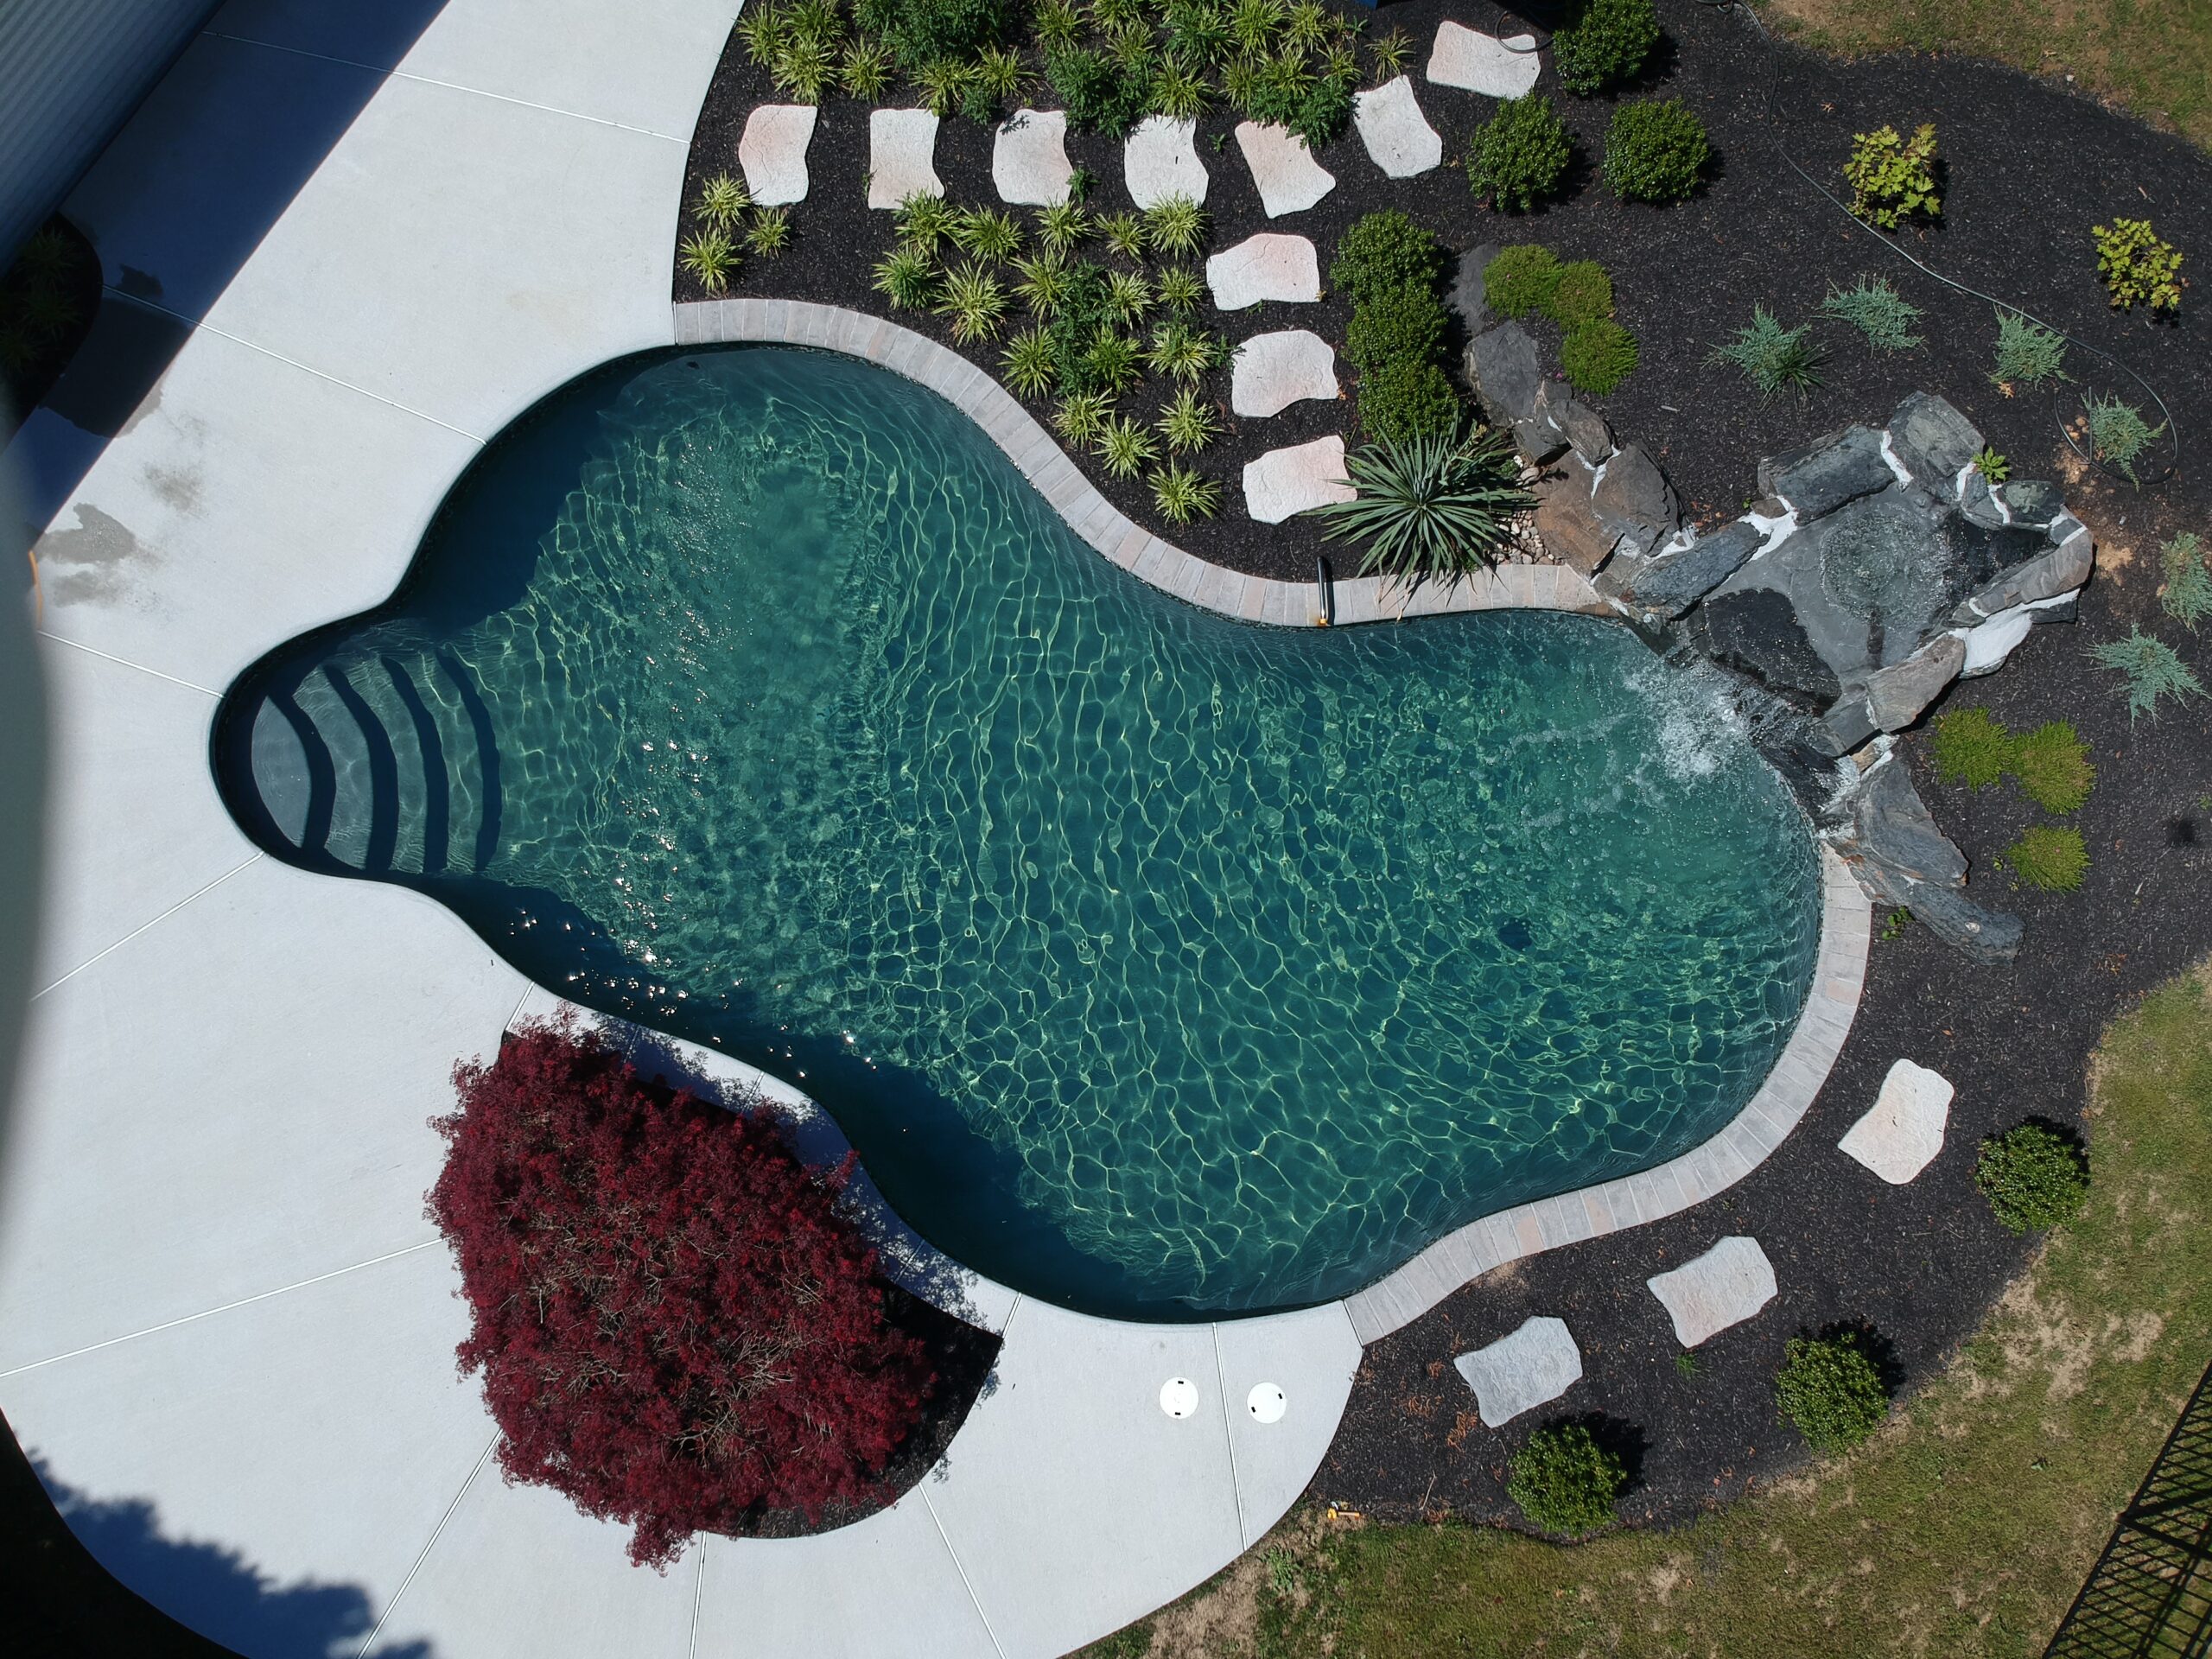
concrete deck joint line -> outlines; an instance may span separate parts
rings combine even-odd
[[[696,1659],[702,1607],[703,1604],[707,1560],[713,1535],[702,1532],[699,1535],[699,1557],[695,1575],[695,1583],[688,1650],[691,1659]]]
[[[264,855],[257,850],[250,856],[164,909],[151,918],[63,974],[33,995],[30,1000],[34,1003],[181,911],[260,860]]]
[[[396,1611],[460,1505],[499,1444],[499,1435],[495,1432],[442,1514],[404,1578],[384,1609],[357,1654],[364,1659],[373,1649],[392,1612]]]
[[[928,1493],[928,1479],[925,1476],[912,1490],[920,1496],[959,1578],[995,1652],[1004,1659],[1005,1650],[954,1543]]]
[[[1229,1461],[1232,1497],[1236,1514],[1241,1548],[1249,1548],[1251,1541],[1244,1518],[1244,1502],[1236,1456],[1234,1424],[1230,1415],[1230,1395],[1221,1348],[1219,1324],[1215,1322],[1208,1326],[1216,1369],[1225,1445]]]
[[[105,652],[41,627],[36,631],[39,637],[124,668],[150,676],[219,701],[221,694],[198,683]]]

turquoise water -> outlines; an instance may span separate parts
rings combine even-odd
[[[1624,629],[1585,618],[1513,613],[1328,631],[1262,629],[1192,610],[1141,585],[1080,544],[965,416],[908,382],[831,356],[756,349],[632,359],[578,382],[494,444],[460,485],[391,605],[280,650],[232,690],[217,746],[227,798],[264,844],[308,867],[409,882],[444,899],[527,973],[580,1001],[728,1050],[796,1082],[834,1110],[889,1200],[941,1248],[1022,1290],[1102,1313],[1172,1316],[1289,1306],[1348,1293],[1469,1218],[1661,1161],[1707,1138],[1740,1109],[1781,1049],[1808,989],[1819,919],[1815,854],[1802,819],[1707,685],[1662,666]]]

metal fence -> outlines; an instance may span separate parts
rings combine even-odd
[[[2047,1650],[2046,1659],[2206,1659],[2212,1652],[2212,1371],[2207,1371],[2136,1497],[2120,1516],[2109,1542]]]

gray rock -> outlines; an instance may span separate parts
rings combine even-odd
[[[1625,596],[1640,607],[1677,619],[1738,569],[1763,543],[1764,537],[1755,526],[1739,519],[1679,550],[1660,555],[1642,566],[1626,588]]]
[[[1963,887],[1968,867],[1963,854],[1938,830],[1900,760],[1880,760],[1862,779],[1851,801],[1850,845],[1838,849],[1847,858],[1856,857],[1914,887]]]
[[[2089,532],[2085,529],[2075,532],[2063,543],[2004,570],[1998,579],[1969,595],[1950,613],[1955,626],[1972,625],[2020,605],[2032,603],[2079,589],[2088,580],[2094,564],[2094,548]]]
[[[1570,399],[1565,407],[1564,423],[1570,443],[1580,456],[1593,467],[1605,461],[1613,454],[1616,448],[1611,429],[1603,417],[1580,402]]]
[[[2023,480],[2005,484],[1999,492],[2011,513],[2014,523],[2031,528],[2047,528],[2067,512],[2063,496],[2056,484],[2038,480]]]
[[[1808,712],[1819,713],[1833,704],[1842,690],[1839,678],[1814,647],[1788,595],[1770,588],[1749,588],[1715,595],[1700,607],[1689,624],[1693,640],[1708,658],[1749,677],[1782,700]]]
[[[1774,467],[1770,484],[1763,467],[1761,483],[1797,511],[1802,521],[1822,517],[1858,499],[1887,488],[1897,480],[1881,451],[1881,434],[1863,425],[1853,425],[1831,442],[1783,461]]]
[[[1816,742],[1822,753],[1833,759],[1854,752],[1878,732],[1864,696],[1841,697],[1821,719],[1817,728]]]
[[[1880,903],[1904,907],[1940,938],[1975,962],[1993,965],[2010,962],[2015,957],[2024,930],[2017,915],[1986,908],[1959,890],[1897,881],[1878,870],[1854,864],[1853,869]]]
[[[1533,487],[1538,501],[1533,525],[1547,552],[1586,577],[1594,575],[1613,553],[1618,534],[1600,523],[1590,504],[1593,470],[1571,450],[1544,473]]]
[[[1901,404],[1890,422],[1891,448],[1916,480],[1944,499],[1953,499],[1956,475],[1986,445],[1981,434],[1950,403],[1930,394],[1916,391]]]
[[[1459,320],[1470,340],[1493,327],[1500,319],[1487,308],[1483,276],[1484,267],[1503,251],[1496,243],[1484,243],[1459,255],[1447,300],[1448,308]]]
[[[1619,450],[1605,464],[1592,498],[1592,506],[1600,522],[1615,530],[1628,550],[1643,556],[1673,536],[1681,523],[1679,504],[1673,489],[1662,471],[1640,445],[1631,444]]]
[[[1564,388],[1548,379],[1539,384],[1531,414],[1515,423],[1516,442],[1526,459],[1541,466],[1560,454],[1569,448],[1569,438],[1563,418],[1570,399]]]
[[[1535,341],[1517,322],[1505,322],[1478,334],[1468,347],[1466,359],[1467,376],[1486,415],[1494,424],[1512,426],[1533,414],[1537,394],[1543,382]]]
[[[1961,510],[1966,518],[1979,525],[1993,528],[2003,527],[2012,523],[2008,507],[2003,506],[1980,471],[1971,471],[1965,475],[1960,499]]]
[[[1878,669],[1867,677],[1865,702],[1870,721],[1882,731],[1893,732],[1911,725],[1931,702],[1957,677],[1966,660],[1966,642],[1960,635],[1942,633],[1902,663]]]

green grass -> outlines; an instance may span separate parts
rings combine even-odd
[[[2097,1177],[2080,1220],[2057,1231],[1954,1364],[1858,1452],[1672,1533],[1620,1532],[1567,1549],[1488,1528],[1363,1525],[1306,1510],[1187,1604],[1090,1652],[1122,1659],[1294,1659],[1328,1652],[1339,1659],[1521,1659],[1521,1656],[1758,1656],[1760,1659],[1833,1659],[1835,1655],[2039,1656],[2212,1354],[2212,976],[2202,970],[2156,993],[2110,1030],[2099,1052],[2089,1141]],[[1984,1210],[1958,1173],[1956,1206]]]

